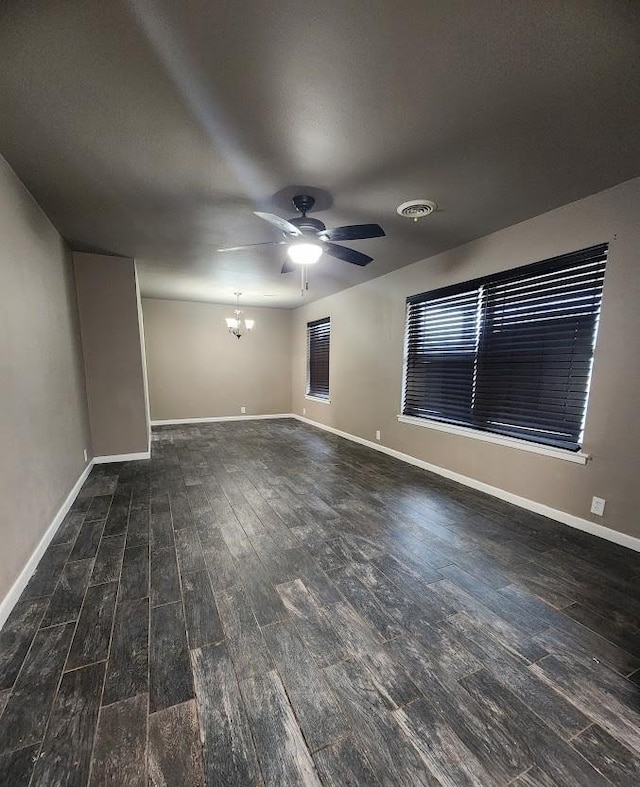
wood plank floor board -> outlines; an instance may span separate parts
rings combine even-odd
[[[241,585],[237,585],[215,594],[219,612],[227,639],[228,646],[239,681],[252,675],[261,674],[273,669],[273,664],[268,652],[264,638],[255,618],[247,597]]]
[[[450,603],[459,605],[460,609],[481,622],[492,635],[515,654],[520,656],[531,662],[547,654],[544,648],[534,642],[529,632],[525,631],[524,626],[516,627],[500,615],[491,610],[475,596],[471,595],[450,580],[446,579],[431,585],[434,591]]]
[[[144,693],[133,697],[101,708],[95,742],[89,787],[105,787],[105,785],[118,785],[118,787],[147,787],[146,765],[148,696]]]
[[[126,533],[128,522],[132,493],[131,487],[118,485],[112,501],[106,521],[103,533],[104,536],[120,535]]]
[[[412,675],[416,663],[420,667],[425,666],[434,675],[447,679],[458,679],[474,672],[481,668],[482,664],[458,642],[453,638],[434,628],[424,632],[419,640],[408,636],[395,639],[385,644],[385,648],[389,653],[394,654],[399,664],[404,664],[408,675]]]
[[[0,752],[24,747],[42,741],[50,711],[67,655],[74,629],[74,623],[39,630],[36,634],[0,720]]]
[[[422,699],[407,708],[402,708],[395,713],[395,717],[402,730],[443,786],[450,787],[492,787],[506,782],[495,779],[495,774],[486,770],[483,765],[456,733],[455,722],[450,723],[440,715],[432,711],[430,703]]]
[[[69,560],[73,561],[86,559],[95,557],[98,550],[103,533],[105,524],[105,520],[89,521],[85,520],[77,537],[72,550],[69,556]]]
[[[239,576],[259,625],[263,626],[286,618],[286,610],[259,558],[255,555],[248,555],[235,561]]]
[[[23,596],[17,602],[0,633],[0,690],[8,689],[14,684],[36,632],[50,603],[50,599],[46,597],[33,599]]]
[[[379,635],[349,604],[342,602],[332,606],[329,612],[331,623],[341,639],[348,654],[367,669],[379,695],[389,708],[395,708],[411,702],[420,696],[420,692],[403,667],[394,657],[390,650],[382,646]]]
[[[196,702],[192,700],[171,706],[150,714],[149,719],[148,764],[148,787],[168,787],[172,785],[189,785],[189,787],[206,787],[196,706]]]
[[[149,658],[149,598],[132,600],[119,599],[116,607],[113,631],[102,701],[104,706],[148,692]]]
[[[565,576],[579,586],[585,583],[589,583],[597,586],[604,584],[632,599],[636,602],[640,600],[640,589],[637,582],[632,579],[626,579],[618,573],[610,570],[605,566],[594,561],[586,560],[561,548],[553,548],[544,553],[541,557],[539,562],[544,562],[545,566],[561,577]]]
[[[149,708],[151,713],[188,701],[193,697],[192,677],[188,651],[185,623],[182,604],[178,602],[152,608],[151,615],[149,653]]]
[[[95,560],[93,571],[91,578],[91,584],[99,584],[108,582],[119,581],[125,544],[125,536],[124,534],[105,537],[103,534]]]
[[[154,497],[151,502],[150,521],[150,541],[152,550],[165,548],[174,546],[174,539],[170,505],[168,493],[161,493]]]
[[[300,578],[304,583],[307,589],[320,605],[330,604],[342,599],[340,593],[333,582],[326,573],[322,571],[310,552],[302,547],[284,551],[290,565],[295,567],[295,578]]]
[[[366,621],[378,631],[383,639],[390,639],[404,634],[404,629],[376,597],[360,580],[341,569],[332,573],[332,579],[336,586],[347,600]]]
[[[8,701],[11,694],[11,689],[0,690],[0,718]]]
[[[574,602],[579,594],[578,588],[565,581],[554,573],[546,570],[536,562],[520,563],[516,569],[505,569],[506,574],[514,585],[540,598],[557,609],[561,609]]]
[[[276,588],[293,622],[300,637],[320,668],[324,667],[342,660],[346,657],[346,651],[331,622],[330,618],[332,606],[324,608],[317,604],[300,578],[280,585]]]
[[[219,642],[225,637],[207,570],[184,575],[182,583],[182,589],[188,642],[191,649]]]
[[[460,568],[456,564],[439,569],[440,573],[449,580],[457,585],[515,628],[528,632],[540,631],[548,627],[549,622],[532,613],[525,604],[519,604],[500,590],[494,589],[473,575]],[[561,613],[555,613],[559,618]],[[500,588],[506,588],[503,584]],[[549,614],[554,613],[552,609]]]
[[[369,672],[350,660],[330,666],[324,672],[346,715],[358,744],[371,766],[374,773],[381,783],[390,787],[405,787],[409,785],[416,787],[435,787],[441,783],[401,729],[397,721],[378,692]]]
[[[0,755],[0,784],[10,787],[27,787],[30,783],[33,772],[37,759],[40,746],[37,745],[33,746],[29,746]]]
[[[203,548],[203,552],[205,564],[210,576],[212,587],[216,590],[227,588],[239,582],[236,568],[231,554],[229,550],[219,527],[215,527],[211,532],[207,546]]]
[[[442,781],[446,772],[447,746],[451,746],[454,752],[454,761],[465,762],[465,750],[472,754],[467,760],[476,772],[475,777],[482,784],[505,784],[532,765],[533,761],[515,730],[502,724],[500,718],[465,696],[457,681],[450,675],[433,666],[427,653],[414,642],[397,640],[391,646],[394,654],[429,701],[411,704],[404,714],[397,714],[398,721],[402,720],[403,728],[411,730],[412,740],[419,741],[419,729],[428,737],[430,728],[438,729],[443,737],[443,749],[439,752],[430,742],[426,750],[440,763],[434,771]],[[453,774],[447,774],[447,781],[454,781]]]
[[[418,590],[414,588],[408,593],[401,587],[392,581],[372,564],[372,563],[353,565],[344,570],[350,575],[360,580],[375,596],[387,614],[393,619],[404,629],[408,631],[413,631],[422,629],[424,625],[442,620],[458,610],[455,606],[445,601],[428,587],[424,585]]]
[[[41,623],[41,628],[77,620],[92,573],[94,565],[93,559],[89,558],[84,560],[67,562]]]
[[[65,564],[72,551],[73,543],[51,545],[46,551],[22,594],[21,599],[36,598],[52,595],[54,591]],[[93,557],[92,553],[82,557]],[[89,527],[93,528],[96,526],[94,522]],[[84,528],[84,524],[81,533]]]
[[[120,598],[131,600],[147,597],[149,593],[150,570],[149,561],[149,549],[148,544],[125,548],[121,572],[120,589]]]
[[[134,489],[129,515],[127,531],[126,546],[128,548],[144,546],[148,546],[150,542],[150,502],[146,495],[142,499],[136,500],[136,495]]]
[[[193,516],[188,500],[185,489],[178,491],[171,491],[169,494],[173,528],[177,531],[182,529],[195,527]]]
[[[89,522],[106,519],[111,505],[113,495],[108,494],[94,496],[85,516],[85,521]]]
[[[435,569],[425,568],[418,573],[410,564],[404,563],[392,555],[384,554],[370,562],[400,589],[416,601],[422,598],[424,586],[441,579],[442,575]]]
[[[344,568],[347,564],[343,556],[334,549],[331,542],[328,542],[313,546],[305,544],[305,548],[312,549],[320,569],[325,572],[331,572],[337,569]],[[297,531],[301,528],[293,528]]]
[[[175,532],[175,542],[179,568],[181,576],[206,569],[200,541],[195,528],[185,528]]]
[[[65,516],[60,526],[54,535],[50,543],[53,546],[68,543],[73,543],[77,537],[86,516],[86,512],[78,512],[71,509]]]
[[[311,756],[301,732],[281,681],[275,670],[240,681],[240,686],[251,725],[257,754],[266,787],[321,787],[321,783]]]
[[[640,757],[637,753],[633,753],[598,725],[594,724],[572,739],[571,744],[576,750],[614,785],[621,787],[636,787],[640,782]]]
[[[563,738],[568,739],[589,725],[590,719],[571,702],[541,680],[528,669],[528,661],[516,656],[488,634],[481,625],[466,614],[462,613],[447,621],[445,627],[492,675],[510,689],[514,695],[541,718]]]
[[[542,631],[533,633],[532,638],[539,646],[552,653],[559,654],[565,654],[588,655],[588,657],[609,666],[620,674],[625,676],[640,668],[640,659],[601,636],[589,628],[566,616],[562,628],[552,626]]]
[[[181,600],[181,589],[175,547],[170,547],[152,550],[150,568],[150,585],[151,605],[156,606]]]
[[[638,704],[637,688],[631,683],[603,664],[590,663],[585,659],[567,654],[554,654],[546,657],[530,667],[532,672],[572,703],[587,716],[596,722],[614,737],[636,752],[640,754],[640,708]]]
[[[69,670],[100,661],[106,660],[109,650],[117,593],[117,582],[113,582],[88,587],[78,621],[65,669]]]
[[[568,744],[558,736],[537,716],[525,705],[517,700],[510,691],[486,670],[482,670],[468,677],[461,679],[460,683],[475,702],[484,708],[487,714],[494,718],[536,765],[541,766],[559,784],[575,787],[607,787],[607,780]]]
[[[348,727],[333,695],[329,689],[321,672],[299,638],[291,620],[262,628],[267,645],[284,685],[302,732],[311,751],[315,751],[333,742],[347,734]]]
[[[225,643],[194,649],[191,653],[195,692],[203,746],[204,767],[207,785],[224,785],[228,787],[252,787],[261,783],[261,776],[254,747],[251,730],[244,707],[232,662]]]
[[[531,617],[536,618],[546,624],[544,628],[551,626],[564,630],[572,627],[570,622],[564,610],[558,610],[553,605],[531,593],[524,587],[512,584],[499,589],[498,593],[500,597],[507,599],[510,610],[522,610],[524,615],[523,621]],[[531,630],[539,629],[539,626],[534,626]]]
[[[607,616],[601,614],[586,606],[576,602],[563,610],[564,614],[635,656],[640,658],[640,630],[625,623],[620,623]]]
[[[97,724],[105,667],[104,663],[90,665],[64,674],[57,693],[44,741],[31,780],[31,787],[50,787],[54,785],[86,785],[89,778],[95,733]]]
[[[376,778],[367,760],[351,738],[347,737],[315,753],[313,757],[324,787],[374,787],[381,784]]]

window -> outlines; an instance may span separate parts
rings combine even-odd
[[[607,255],[606,244],[499,274],[407,298],[406,364],[403,405],[403,415],[442,421],[576,451],[581,447]]]
[[[330,339],[330,318],[324,318],[307,324],[307,395],[325,399],[329,399],[329,361]]]

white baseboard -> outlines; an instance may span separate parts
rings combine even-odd
[[[87,465],[69,493],[18,577],[0,604],[0,629],[1,629],[31,578],[39,562],[73,503],[92,468],[94,462],[92,459]]]
[[[407,463],[421,468],[508,502],[525,509],[542,515],[567,525],[628,548],[640,552],[640,539],[529,499],[436,465],[432,464],[396,450],[296,414],[292,414],[295,419],[393,457]]]
[[[142,452],[113,455],[106,455],[94,457],[93,462],[95,464],[100,464],[116,462],[131,461],[149,459],[150,457],[150,450]]]
[[[291,413],[279,413],[277,414],[249,415],[229,416],[205,417],[176,419],[154,420],[151,421],[151,426],[177,425],[184,424],[212,423],[217,422],[253,420],[294,418],[297,417]]]

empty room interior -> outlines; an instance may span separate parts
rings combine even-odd
[[[6,0],[0,14],[0,787],[639,787],[640,772],[640,4],[626,0],[406,0],[328,0],[322,3],[182,0]]]

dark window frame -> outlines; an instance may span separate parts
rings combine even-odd
[[[438,422],[576,452],[582,446],[601,303],[608,244],[600,245],[407,298],[402,416]]]
[[[307,369],[306,396],[322,399],[328,401],[330,397],[330,355],[331,321],[330,316],[307,323]]]

